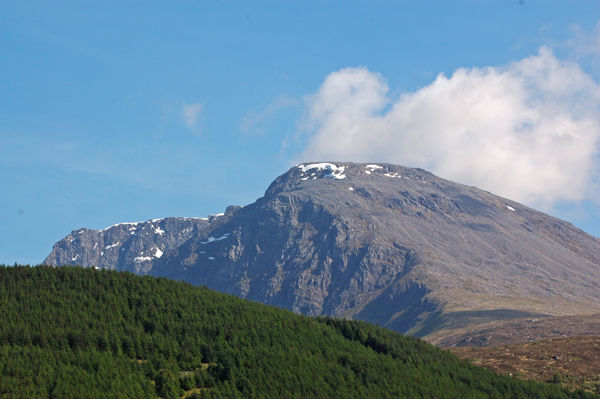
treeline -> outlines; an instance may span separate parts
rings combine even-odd
[[[557,386],[513,379],[476,367],[426,343],[363,322],[305,317],[280,309],[246,301],[180,282],[119,272],[71,267],[0,267],[0,398],[181,398],[570,398],[593,398],[592,394],[564,391]]]

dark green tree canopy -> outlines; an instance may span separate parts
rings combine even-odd
[[[567,392],[556,386],[520,380],[498,375],[460,360],[448,353],[417,339],[408,337],[362,322],[300,316],[285,310],[250,302],[184,283],[124,273],[73,267],[0,267],[0,398],[181,398],[506,398],[575,398],[594,397],[582,392]]]

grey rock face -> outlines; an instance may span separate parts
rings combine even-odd
[[[358,318],[383,325],[398,331],[424,335],[453,325],[446,315],[460,313],[462,325],[501,316],[588,314],[600,312],[600,241],[565,222],[501,197],[439,178],[425,171],[387,164],[319,163],[298,165],[276,179],[262,198],[243,208],[230,208],[221,221],[198,229],[158,257],[151,258],[149,266],[136,270],[131,262],[140,252],[132,252],[130,258],[115,258],[111,268],[120,263],[124,269],[184,280],[253,300],[288,308],[309,315],[329,315]],[[91,238],[81,244],[80,251],[69,252],[70,262],[98,242]]]
[[[213,220],[196,218],[164,218],[132,223],[120,223],[101,230],[83,229],[76,230],[54,245],[52,252],[43,262],[47,265],[80,265],[86,267],[96,267],[129,271],[140,274],[147,273],[152,267],[153,261],[160,258],[166,253],[182,244],[193,236],[198,234],[210,228]]]

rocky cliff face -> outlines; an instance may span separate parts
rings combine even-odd
[[[199,224],[187,237],[178,236],[159,258],[150,243],[137,247],[126,257],[112,257],[109,265],[94,251],[98,265],[181,279],[253,300],[284,307],[310,315],[330,315],[363,319],[403,332],[426,335],[440,329],[451,329],[465,323],[484,323],[493,320],[542,315],[600,313],[600,241],[565,222],[489,193],[442,179],[422,170],[386,164],[316,163],[297,165],[274,181],[261,199],[243,208],[231,208],[219,222]],[[117,241],[91,237],[67,254],[69,264],[90,262],[83,259],[94,245],[105,249]],[[46,263],[59,264],[58,260],[56,246]],[[143,267],[136,267],[135,258],[151,257]],[[61,242],[75,238],[74,233]]]
[[[44,261],[45,264],[58,265],[80,265],[86,267],[98,267],[130,271],[140,274],[147,273],[152,267],[153,261],[159,259],[167,252],[181,245],[194,236],[202,233],[210,228],[214,221],[215,217],[211,219],[189,218],[168,218],[149,220],[144,222],[122,223],[111,226],[101,230],[94,230],[85,228],[76,230],[54,245],[52,252]]]

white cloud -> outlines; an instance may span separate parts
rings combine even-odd
[[[567,45],[572,49],[577,57],[585,57],[591,55],[597,57],[600,55],[600,22],[595,25],[591,32],[584,29],[577,25],[573,26],[572,29],[573,37],[567,41]]]
[[[571,26],[571,37],[566,42],[566,49],[569,57],[576,60],[581,65],[585,65],[593,72],[595,77],[598,77],[600,73],[600,22],[598,22],[592,30],[586,30],[577,25]]]
[[[549,49],[541,48],[537,54],[502,67],[460,68],[449,77],[441,74],[428,86],[392,101],[388,95],[388,87],[383,77],[364,68],[347,68],[331,73],[314,95],[307,97],[307,121],[311,134],[301,158],[315,160],[383,161],[425,168],[443,177],[489,190],[497,194],[529,204],[548,208],[558,201],[573,201],[595,198],[594,184],[598,169],[598,150],[600,134],[600,86],[576,64],[557,59]]]
[[[192,104],[184,104],[182,108],[182,114],[183,120],[186,126],[191,129],[195,128],[197,126],[199,118],[202,112],[203,108],[202,103],[194,103]]]

